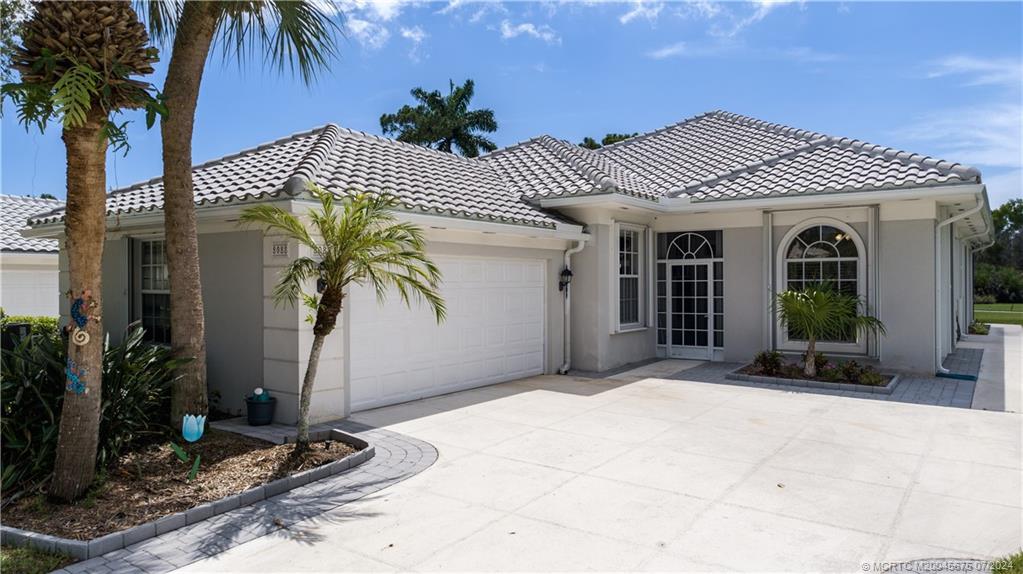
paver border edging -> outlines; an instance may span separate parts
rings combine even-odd
[[[821,389],[825,389],[891,395],[901,379],[901,375],[896,373],[880,373],[893,378],[884,386],[875,386],[847,383],[842,383],[766,376],[760,375],[751,375],[740,372],[746,365],[725,375],[726,379],[749,382]]]
[[[340,460],[270,482],[218,500],[207,503],[120,531],[87,541],[70,539],[34,532],[0,524],[0,538],[4,544],[37,548],[44,551],[67,554],[80,560],[90,559],[160,535],[269,498],[356,467],[375,457],[375,448],[365,440],[346,432],[336,429],[310,432],[310,440],[317,441],[332,439],[347,443],[361,450]]]

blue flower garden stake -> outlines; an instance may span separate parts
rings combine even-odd
[[[182,426],[182,435],[185,440],[189,442],[196,442],[202,437],[207,416],[184,415]]]

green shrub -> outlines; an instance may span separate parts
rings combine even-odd
[[[0,356],[0,403],[2,407],[0,423],[2,475],[0,485],[7,493],[32,487],[46,480],[53,470],[62,401],[65,393],[66,343],[34,330],[30,335],[19,340],[14,350]],[[104,353],[102,406],[97,464],[102,468],[114,461],[128,448],[162,438],[169,432],[169,390],[181,361],[173,359],[168,349],[143,343],[143,328],[134,326],[120,345],[107,348]]]
[[[836,366],[829,364],[824,368],[818,370],[818,375],[827,381],[832,382],[839,382],[842,378],[842,371]]]
[[[1023,550],[997,560],[993,564],[991,570],[992,574],[1023,574]]]
[[[886,384],[886,380],[882,375],[871,368],[868,368],[859,374],[859,384],[874,386],[883,386]]]
[[[974,300],[974,304],[994,304],[998,302],[995,296],[990,294],[981,294],[979,295],[975,295]]]
[[[766,350],[757,354],[754,359],[752,364],[754,371],[758,374],[768,376],[775,376],[781,373],[782,365],[782,354],[777,351],[767,351]]]
[[[864,373],[864,369],[856,360],[849,360],[842,364],[840,368],[842,377],[846,382],[853,383],[859,383],[861,375]]]
[[[997,266],[985,263],[978,263],[975,268],[974,277],[974,289],[975,295],[993,297],[995,302],[1008,303],[1018,303],[1023,302],[1023,271],[1007,266]]]
[[[60,338],[59,318],[46,316],[15,316],[5,315],[0,308],[0,331],[3,335],[4,349],[7,349],[8,338],[16,336],[14,332],[8,332],[8,326],[18,324],[28,324],[30,332],[43,334],[56,341]]]
[[[977,321],[975,321],[969,326],[968,331],[970,334],[985,335],[989,334],[990,330],[990,325]]]

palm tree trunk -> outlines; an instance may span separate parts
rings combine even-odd
[[[816,377],[817,371],[815,345],[815,337],[809,337],[806,355],[804,361],[805,364],[804,369],[804,374],[808,377]]]
[[[192,142],[195,112],[204,68],[221,11],[217,2],[185,2],[177,30],[164,87],[168,114],[161,122],[164,174],[164,209],[168,267],[170,283],[171,333],[172,348],[175,356],[190,359],[173,385],[171,413],[173,424],[179,428],[184,414],[198,415],[208,413],[204,311],[201,287],[198,244],[192,175]]]
[[[313,330],[314,336],[306,371],[302,384],[299,409],[298,434],[296,445],[296,452],[308,448],[309,438],[309,425],[308,416],[320,355],[325,338],[335,329],[337,319],[342,309],[344,297],[344,291],[329,287],[321,294]]]
[[[53,496],[68,501],[76,499],[87,490],[94,478],[101,410],[102,386],[103,329],[101,321],[101,272],[105,235],[105,155],[108,141],[101,134],[107,118],[95,105],[82,126],[64,129],[62,137],[65,143],[67,159],[67,201],[65,221],[66,250],[69,266],[70,289],[75,298],[91,299],[94,305],[83,307],[82,313],[97,318],[88,320],[83,329],[89,336],[87,344],[79,345],[69,340],[67,373],[68,385],[64,395],[53,479],[48,492]],[[77,392],[71,383],[74,376],[85,386],[85,391]]]
[[[309,446],[309,422],[308,417],[313,389],[318,368],[319,359],[326,335],[320,334],[315,334],[311,348],[306,371],[301,388],[298,427],[298,434],[296,444],[296,450],[303,450]]]

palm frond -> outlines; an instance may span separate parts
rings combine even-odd
[[[309,257],[301,257],[291,262],[281,273],[279,281],[273,290],[272,295],[276,307],[286,304],[294,305],[303,295],[302,287],[305,281],[318,275],[318,263]]]
[[[298,74],[307,85],[313,83],[321,72],[327,69],[329,61],[339,54],[337,40],[342,30],[334,18],[340,18],[340,11],[335,13],[327,9],[333,3],[304,0],[239,0],[222,2],[224,13],[215,43],[219,43],[225,60],[236,58],[241,64],[257,50],[266,54],[270,63],[279,70]]]
[[[142,20],[146,23],[150,36],[159,43],[166,46],[172,41],[183,6],[183,0],[134,0],[132,4]]]
[[[318,246],[298,217],[275,206],[267,204],[260,204],[246,209],[241,215],[240,220],[243,224],[260,224],[271,230],[281,231],[289,237],[315,250]]]
[[[418,226],[396,220],[394,210],[399,203],[391,194],[362,192],[339,197],[317,187],[311,187],[310,192],[320,204],[307,213],[309,225],[305,226],[300,218],[277,207],[264,204],[251,207],[244,211],[241,220],[247,224],[259,223],[268,229],[281,231],[311,248],[316,257],[295,259],[282,273],[274,292],[275,302],[292,302],[303,297],[313,297],[314,305],[324,305],[323,300],[333,300],[327,295],[342,293],[350,285],[370,285],[375,289],[379,300],[395,294],[406,305],[425,301],[440,323],[446,316],[446,308],[439,290],[441,275],[439,268],[427,257],[424,234]],[[323,299],[301,291],[310,278],[322,279],[325,287]]]

